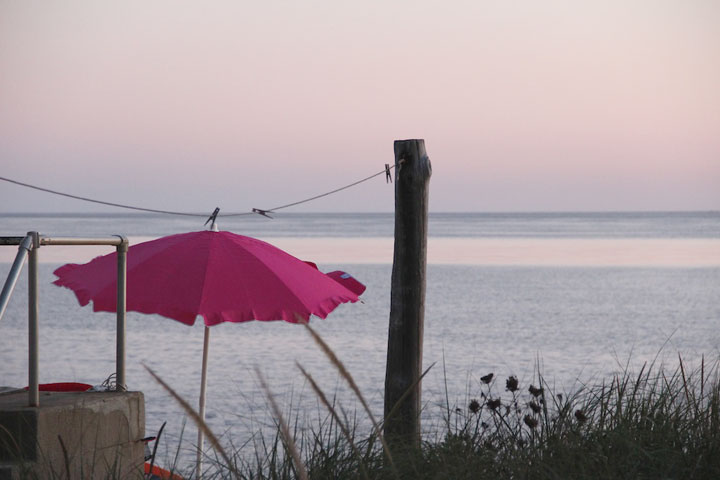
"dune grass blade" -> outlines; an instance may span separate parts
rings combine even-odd
[[[362,475],[367,480],[369,480],[368,474],[364,464],[364,461],[353,440],[347,427],[341,419],[332,405],[328,400],[324,393],[317,384],[314,379],[300,364],[296,362],[296,365],[300,370],[303,375],[309,382],[313,390],[334,419],[358,460]]]
[[[443,375],[444,385],[445,398],[446,414],[446,427],[448,431],[451,429],[450,421],[451,417],[450,410],[450,405],[448,389],[447,380],[447,374],[446,367],[444,346],[443,345],[442,356]],[[404,393],[406,394],[410,392],[410,390],[416,386],[414,385]],[[393,408],[401,403],[399,400]],[[385,419],[386,423],[390,414]],[[403,397],[406,395],[404,394]]]
[[[256,366],[255,371],[262,388],[270,405],[274,415],[280,425],[280,429],[281,433],[284,438],[286,446],[290,452],[292,460],[299,478],[303,480],[308,480],[307,472],[298,451],[293,438],[290,433],[289,428],[283,417],[279,407],[275,401],[269,388],[260,370]]]
[[[149,469],[152,472],[153,467],[155,463],[156,456],[157,450],[162,434],[167,422],[163,422],[155,438]]]
[[[151,369],[147,365],[143,365],[153,378],[157,382],[174,398],[202,431],[213,447],[222,457],[227,467],[236,478],[241,478],[240,474],[237,472],[231,459],[220,443],[218,439],[212,431],[200,417],[198,413],[175,391]]]
[[[410,386],[403,394],[393,406],[390,411],[384,419],[383,424],[397,412],[399,408],[402,403],[410,394],[413,390],[422,380],[427,374],[434,366],[438,362],[434,362],[421,374],[417,380],[410,385]],[[449,398],[446,391],[446,403],[447,413],[448,417],[446,422],[448,430],[450,427],[450,423],[449,417],[450,413],[449,402]]]
[[[70,471],[70,463],[69,456],[61,435],[58,435],[58,440],[62,451],[65,469],[66,479],[70,480],[71,476]]]
[[[373,426],[374,431],[380,441],[388,461],[396,477],[399,477],[389,449],[381,430],[364,397],[360,391],[353,378],[342,362],[337,357],[334,352],[312,327],[303,318],[301,323],[311,335],[314,340],[346,381],[361,403],[369,418]]]

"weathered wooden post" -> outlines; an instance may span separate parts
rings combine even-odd
[[[389,321],[388,344],[384,402],[385,422],[384,430],[389,442],[416,446],[420,440],[421,384],[424,310],[426,279],[426,263],[428,196],[431,165],[422,139],[409,140],[394,141],[395,162],[395,230],[394,253],[391,287],[391,305]]]

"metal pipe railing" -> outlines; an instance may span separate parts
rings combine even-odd
[[[119,246],[123,243],[128,244],[128,240],[124,237],[120,235],[116,235],[109,237],[101,237],[97,238],[87,237],[55,237],[41,236],[41,245],[62,245],[69,246],[96,245]]]
[[[126,390],[125,368],[126,312],[126,289],[127,267],[127,254],[129,242],[125,237],[119,236],[121,242],[117,246],[117,293],[116,310],[117,314],[116,341],[116,391],[122,391]]]
[[[0,237],[0,245],[19,245],[19,250],[0,295],[0,320],[4,313],[26,258],[29,258],[28,287],[28,380],[29,388],[28,397],[29,405],[33,407],[39,406],[38,341],[39,336],[38,307],[38,250],[41,245],[102,245],[115,246],[118,254],[117,273],[117,309],[116,368],[116,391],[126,390],[125,367],[125,346],[126,288],[128,239],[122,236],[99,238],[57,237],[44,237],[35,232],[28,232],[27,237]]]
[[[11,268],[0,295],[0,320],[1,320],[7,307],[8,303],[16,284],[32,245],[32,236],[29,235],[25,237],[4,237],[14,243],[4,243],[0,242],[0,244],[13,245],[19,245],[17,254]]]
[[[39,334],[38,315],[38,250],[40,246],[40,238],[38,232],[28,232],[28,236],[32,238],[32,245],[29,253],[28,268],[28,348],[28,384],[29,386],[28,397],[29,406],[34,407],[39,406],[39,372],[38,363],[39,343],[38,338]]]

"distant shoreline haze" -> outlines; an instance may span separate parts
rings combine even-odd
[[[432,264],[459,265],[626,266],[703,267],[720,265],[720,212],[613,212],[577,213],[548,212],[544,213],[430,213],[427,261]],[[282,213],[272,220],[258,216],[218,218],[219,228],[268,241],[298,257],[323,263],[372,264],[391,264],[393,256],[394,215],[390,213]],[[205,229],[206,217],[178,217],[141,213],[117,213],[113,214],[70,214],[2,215],[2,235],[22,235],[31,230],[53,236],[103,236],[121,234],[129,237],[132,244],[171,234]],[[40,262],[53,263],[86,260],[108,252],[106,247],[54,247],[42,249]],[[16,248],[0,248],[0,262],[12,262]]]

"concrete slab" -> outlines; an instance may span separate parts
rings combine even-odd
[[[39,478],[64,478],[69,471],[70,478],[142,478],[144,458],[144,446],[141,440],[145,433],[144,397],[142,392],[84,392],[80,393],[40,392],[40,407],[27,407],[28,397],[27,392],[0,393],[0,479],[3,471],[2,465],[12,465],[12,478],[25,473],[31,473]]]

